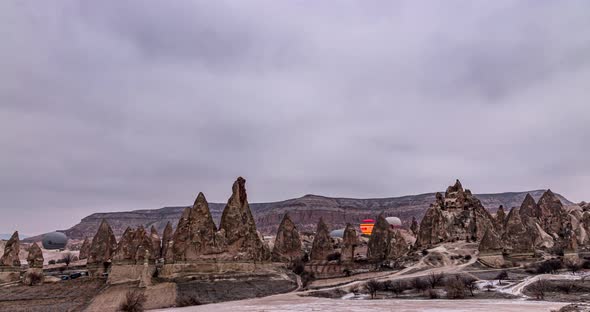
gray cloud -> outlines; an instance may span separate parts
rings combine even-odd
[[[210,201],[225,201],[236,175],[247,177],[251,201],[281,200],[309,193],[355,197],[382,197],[441,190],[457,176],[475,192],[498,192],[550,187],[573,200],[589,200],[590,168],[587,164],[590,109],[587,102],[590,77],[590,4],[586,1],[498,1],[488,2],[342,1],[336,2],[219,1],[60,1],[48,2],[0,1],[1,38],[0,61],[0,211],[0,233],[16,229],[32,234],[69,226],[91,212],[147,208],[190,203],[199,190],[205,192]]]

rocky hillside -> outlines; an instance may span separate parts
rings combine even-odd
[[[397,216],[407,225],[414,216],[419,221],[431,203],[435,202],[435,192],[426,194],[390,198],[370,199],[334,198],[314,195],[308,195],[298,198],[279,202],[250,204],[259,231],[265,234],[275,234],[285,212],[289,212],[292,220],[302,232],[314,230],[321,216],[332,229],[343,228],[347,222],[357,224],[364,218],[376,218],[380,212],[385,212],[385,216]],[[161,234],[167,222],[176,225],[185,206],[146,210],[139,210],[126,212],[96,213],[82,219],[80,223],[64,231],[71,239],[82,239],[86,236],[91,237],[95,234],[102,219],[106,219],[111,226],[116,236],[120,237],[128,226],[136,227],[142,225],[149,229],[153,224]],[[490,212],[494,213],[501,204],[508,209],[521,204],[528,192],[537,200],[542,196],[544,189],[527,192],[517,192],[475,195]],[[210,203],[209,207],[216,224],[219,223],[225,203]],[[559,195],[564,205],[573,205],[570,201]],[[39,240],[38,236],[29,238],[28,241]]]

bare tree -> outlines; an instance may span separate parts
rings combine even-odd
[[[62,259],[62,262],[65,263],[66,267],[67,268],[68,268],[70,264],[73,260],[74,256],[70,253],[66,253]]]
[[[471,296],[474,297],[474,290],[477,289],[477,285],[476,283],[477,279],[471,276],[463,276],[462,279],[462,281],[466,289],[469,290]]]
[[[545,296],[545,292],[547,291],[547,286],[548,288],[547,282],[543,279],[539,279],[536,283],[532,284],[529,289],[536,298],[536,299],[540,300],[544,300]]]
[[[417,278],[412,279],[410,283],[413,288],[423,293],[425,293],[423,292],[429,288],[428,283],[426,280],[417,277]]]
[[[435,287],[440,285],[444,278],[444,274],[442,273],[436,273],[432,272],[428,275],[427,280],[431,288],[434,289]]]
[[[571,271],[574,276],[581,268],[581,266],[579,262],[574,260],[568,260],[565,264],[566,268]]]
[[[497,281],[498,279],[498,284],[501,285],[502,285],[502,280],[504,280],[508,279],[508,272],[504,270],[503,269],[496,277]]]
[[[121,311],[128,312],[144,312],[144,305],[147,299],[143,293],[143,292],[136,290],[131,291],[127,292],[125,300],[121,304],[119,308]]]
[[[375,299],[374,298],[377,293],[377,291],[381,290],[382,286],[382,284],[375,280],[369,280],[364,286],[367,291],[371,295],[371,299]]]

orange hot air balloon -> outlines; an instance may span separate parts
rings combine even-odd
[[[371,235],[375,222],[375,220],[371,219],[364,219],[360,225],[360,229],[362,234],[365,235]]]

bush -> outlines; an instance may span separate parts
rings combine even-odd
[[[428,297],[431,299],[436,299],[440,298],[440,297],[439,293],[435,290],[433,289],[429,289],[428,293]]]
[[[465,254],[464,259],[468,261],[472,259],[472,256],[470,255],[466,255]]]
[[[587,261],[583,261],[581,265],[583,269],[590,269],[590,261],[586,260]]]
[[[575,289],[575,285],[574,282],[565,282],[567,283],[557,285],[556,287],[558,291],[568,294],[574,290]]]
[[[307,287],[309,284],[315,280],[315,276],[314,273],[305,271],[301,274],[301,278],[302,286],[303,288]]]
[[[447,298],[452,299],[463,299],[465,296],[465,285],[459,276],[458,275],[454,277],[447,279],[446,283],[445,284],[445,290],[447,294]]]
[[[55,265],[56,264],[56,260],[49,260],[48,263],[50,265]]]
[[[186,294],[182,294],[177,300],[177,307],[183,307],[200,305],[202,304],[196,297],[196,296]]]
[[[465,287],[465,289],[469,290],[471,296],[474,297],[474,290],[477,289],[477,285],[476,283],[477,279],[471,276],[463,276],[461,279]]]
[[[578,261],[570,260],[571,261],[567,261],[565,265],[567,269],[571,271],[573,273],[571,274],[576,274],[582,267],[580,263]]]
[[[536,299],[540,300],[544,300],[545,293],[547,290],[547,283],[545,280],[541,279],[540,280],[530,286],[529,285],[529,289],[536,298]]]
[[[427,251],[429,250],[423,249],[421,253],[422,253],[423,257],[424,256],[428,255],[429,252]]]
[[[419,291],[423,292],[428,289],[428,282],[422,278],[415,278],[411,280],[410,285],[413,288]]]
[[[120,304],[119,310],[126,312],[144,312],[144,305],[146,301],[146,298],[142,291],[133,290],[127,292],[124,302]]]
[[[537,274],[555,274],[559,270],[562,268],[562,262],[558,260],[547,260],[538,265],[536,271]]]

